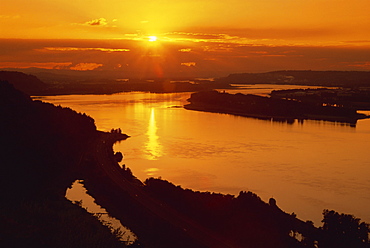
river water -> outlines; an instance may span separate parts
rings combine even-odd
[[[124,155],[123,163],[132,170],[134,175],[143,181],[149,177],[160,177],[184,188],[237,195],[241,190],[255,192],[266,202],[271,197],[275,198],[279,207],[289,213],[294,212],[301,220],[311,220],[320,227],[323,209],[332,209],[342,213],[352,214],[366,222],[370,222],[370,155],[369,151],[370,133],[370,119],[360,120],[355,127],[339,123],[320,121],[309,121],[289,123],[271,121],[221,114],[192,111],[182,108],[191,93],[159,94],[136,92],[108,95],[74,95],[41,97],[42,100],[83,112],[93,117],[99,130],[108,131],[116,127],[132,137],[114,146],[115,151],[121,151]],[[270,85],[256,85],[230,91],[264,95],[275,89],[302,88],[302,86]]]

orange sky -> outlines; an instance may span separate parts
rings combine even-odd
[[[299,1],[287,0],[232,0],[226,1],[194,0],[161,1],[139,0],[133,1],[111,0],[76,0],[72,1],[22,0],[1,0],[0,17],[0,38],[2,38],[0,50],[0,68],[33,66],[46,68],[91,69],[115,68],[140,71],[133,66],[142,66],[144,59],[146,67],[160,67],[163,71],[171,74],[191,68],[192,72],[227,73],[249,71],[265,71],[279,69],[370,70],[370,19],[368,15],[370,8],[370,0],[303,0]],[[32,39],[27,48],[24,42],[15,39]],[[148,36],[156,36],[158,41],[148,42]],[[96,40],[106,40],[103,43]]]

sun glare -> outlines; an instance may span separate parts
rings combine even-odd
[[[154,42],[157,41],[157,37],[155,36],[149,36],[148,38],[150,42]]]

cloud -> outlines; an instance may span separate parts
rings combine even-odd
[[[109,52],[107,53],[116,52],[126,52],[130,51],[130,49],[120,48],[90,48],[72,47],[45,47],[42,49],[49,51],[60,51],[64,52],[75,51],[92,51]]]
[[[85,22],[84,25],[97,26],[104,26],[108,24],[107,20],[104,18],[97,18],[99,19],[95,19],[90,21]]]
[[[180,64],[183,66],[190,67],[195,67],[196,66],[196,62],[184,62]]]
[[[103,66],[103,64],[91,63],[79,63],[75,65],[69,68],[69,69],[73,70],[82,71],[94,70],[98,68]]]
[[[182,52],[190,52],[193,50],[190,48],[182,48],[184,49],[180,49],[177,51]]]
[[[16,19],[20,18],[20,15],[0,15],[0,19]]]
[[[370,61],[367,61],[363,62],[356,62],[352,64],[348,64],[348,66],[353,67],[360,69],[363,69],[370,70]]]
[[[161,55],[161,59],[150,59],[141,57],[149,52],[145,43],[135,42],[133,34],[133,40],[128,38],[111,40],[32,40],[0,39],[0,68],[22,68],[33,67],[53,69],[63,69],[67,70],[71,67],[75,70],[109,70],[113,69],[125,71],[124,78],[140,76],[153,66],[162,66],[165,75],[185,76],[192,75],[201,77],[210,76],[215,77],[237,72],[254,72],[291,69],[332,70],[370,70],[370,51],[368,45],[358,46],[322,46],[318,47],[306,46],[281,46],[243,45],[232,43],[218,43],[214,42],[204,43],[188,43],[165,42],[152,51],[155,56]]]
[[[239,37],[237,36],[232,36],[227,34],[221,33],[199,33],[193,32],[195,33],[189,32],[170,32],[172,33],[167,33],[164,35],[170,39],[168,40],[177,41],[181,41],[202,42],[225,42],[225,41],[229,42],[233,40],[239,39]]]
[[[84,27],[97,28],[103,28],[110,29],[111,31],[115,29],[117,30],[118,29],[118,25],[117,25],[119,21],[117,18],[114,18],[110,20],[106,20],[108,19],[102,17],[102,18],[93,19],[85,22],[75,23],[71,23],[71,25],[84,26]]]
[[[364,44],[369,43],[370,45],[370,40],[354,40],[350,41],[343,41],[343,43],[354,44]]]
[[[68,68],[73,64],[70,62],[0,62],[0,68],[28,68],[33,67],[47,69],[63,69]]]

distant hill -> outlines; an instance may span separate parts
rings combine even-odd
[[[33,75],[26,74],[21,72],[13,71],[0,71],[0,80],[2,81],[6,81],[12,84],[17,89],[29,95],[33,95],[38,94],[46,89],[47,85],[42,81],[40,79]]]
[[[122,79],[122,75],[115,73],[104,73],[100,71],[82,71],[60,70],[52,70],[32,68],[18,69],[23,72],[11,71],[0,71],[0,81],[7,81],[14,85],[15,88],[29,95],[57,95],[80,94],[111,94],[119,92],[140,91],[144,91],[160,93],[179,92],[193,92],[217,89],[229,89],[235,87],[239,84],[273,84],[296,85],[304,85],[334,87],[347,87],[351,88],[366,87],[370,87],[370,71],[304,71],[294,70],[276,71],[261,73],[246,73],[230,74],[229,76],[213,80],[201,79],[171,79],[167,78],[147,79],[128,78]]]
[[[123,76],[114,72],[110,73],[98,71],[53,70],[32,68],[18,69],[23,72],[9,71],[0,71],[0,81],[6,81],[14,85],[15,88],[30,95],[59,95],[82,94],[111,94],[120,92],[141,91],[160,93],[185,92],[192,92],[216,89],[223,89],[230,88],[230,86],[221,82],[217,82],[207,79],[188,79],[174,80],[166,78],[145,79],[129,78],[119,78]],[[31,73],[36,76],[28,75]]]
[[[293,70],[285,70],[283,71],[276,71],[261,73],[245,73],[231,74],[227,77],[219,78],[218,81],[233,84],[281,84],[304,85],[336,86],[343,87],[361,87],[365,86],[370,87],[370,71],[329,71]]]

